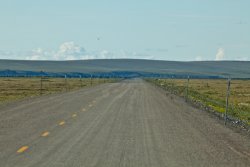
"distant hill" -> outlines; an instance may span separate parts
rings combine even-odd
[[[88,60],[66,61],[37,61],[15,60],[0,60],[0,74],[4,72],[16,73],[17,74],[21,72],[33,72],[36,74],[43,70],[46,73],[56,74],[71,73],[88,74],[93,73],[97,74],[110,73],[125,73],[141,75],[147,74],[162,75],[171,76],[169,75],[182,76],[192,75],[195,76],[204,76],[202,77],[211,76],[226,77],[230,75],[231,77],[238,78],[250,78],[250,61],[195,61],[187,62],[171,61],[151,60],[129,59],[99,59],[95,60]]]

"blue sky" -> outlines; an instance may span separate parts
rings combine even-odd
[[[0,59],[34,59],[43,60],[47,59],[56,60],[86,59],[99,58],[135,58],[188,61],[197,60],[250,60],[250,12],[249,8],[250,4],[250,0],[135,0],[109,0],[101,1],[93,0],[89,1],[81,0],[45,0],[41,1],[27,0],[0,0]]]

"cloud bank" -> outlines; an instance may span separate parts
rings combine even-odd
[[[66,42],[62,44],[61,44],[58,49],[57,51],[48,51],[41,49],[43,48],[38,48],[33,50],[29,53],[26,53],[29,55],[24,59],[29,60],[73,60],[84,59],[88,58],[86,50],[82,47],[78,45],[73,42]]]
[[[93,51],[88,51],[83,47],[79,45],[72,41],[69,42],[65,42],[60,45],[57,49],[53,50],[48,50],[41,48],[37,48],[30,51],[14,52],[16,51],[6,51],[0,50],[0,59],[11,59],[24,60],[22,59],[31,60],[53,60],[57,61],[70,60],[78,60],[99,59],[116,59],[120,58],[129,59],[157,59],[157,56],[152,56],[153,52],[157,52],[157,50],[149,49],[143,52],[145,53],[131,52],[123,50],[112,52],[107,50]],[[238,55],[237,57],[229,59],[229,56],[225,57],[225,52],[224,48],[219,48],[216,53],[215,58],[209,58],[202,56],[199,55],[195,57],[193,57],[193,60],[197,61],[212,60],[220,61],[221,60],[229,60],[248,61],[250,60],[249,56],[245,55]],[[162,51],[166,52],[169,50],[159,50]],[[163,60],[167,60],[165,59],[160,59]]]
[[[152,59],[155,57],[145,54],[141,54],[134,52],[129,52],[121,50],[121,51],[115,53],[107,50],[89,52],[83,47],[79,45],[78,45],[71,41],[72,42],[66,42],[62,43],[56,51],[47,51],[40,48],[35,49],[30,52],[27,52],[28,56],[24,56],[26,60],[58,60],[77,60],[98,59],[108,59],[125,58],[129,58],[148,59]]]

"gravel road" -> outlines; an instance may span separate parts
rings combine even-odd
[[[231,167],[250,166],[250,141],[248,137],[238,133],[224,126],[217,120],[211,117],[205,112],[200,111],[188,105],[180,98],[172,98],[168,96],[161,90],[140,79],[128,80],[117,83],[109,83],[76,91],[44,96],[10,104],[1,107],[0,112],[0,167],[122,167],[210,167],[214,166],[218,167],[222,166]]]

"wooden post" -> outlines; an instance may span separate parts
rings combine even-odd
[[[42,95],[43,83],[43,77],[42,72],[44,71],[41,71],[40,85],[40,95]]]
[[[226,125],[228,114],[229,100],[230,92],[231,80],[232,79],[228,78],[227,85],[227,89],[226,104],[225,113],[224,117],[225,121],[225,125]]]
[[[83,76],[79,75],[80,79],[80,85],[81,83],[80,87],[82,88],[83,86],[82,81],[82,77]]]
[[[65,75],[65,90],[67,91],[68,90],[67,85],[67,75]]]
[[[92,73],[91,76],[91,87],[93,83],[92,82]]]
[[[190,78],[189,75],[187,79],[186,90],[186,103],[188,101],[188,97],[189,89],[189,82]]]
[[[43,83],[42,84],[43,79],[41,75],[40,82],[40,95],[42,95]]]
[[[174,76],[172,76],[172,80],[171,89],[173,95],[174,93]]]

